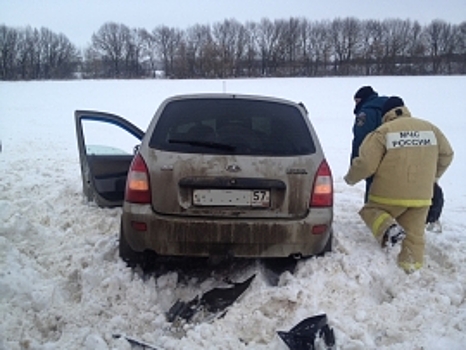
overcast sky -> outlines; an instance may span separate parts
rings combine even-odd
[[[319,1],[305,0],[125,0],[0,0],[0,24],[15,27],[25,27],[29,25],[35,28],[45,27],[56,33],[64,33],[76,46],[83,47],[90,43],[91,37],[103,24],[110,21],[127,25],[131,28],[144,28],[151,31],[157,26],[162,25],[183,29],[195,24],[213,24],[228,19],[235,19],[244,24],[248,21],[259,22],[262,18],[275,19],[287,19],[291,17],[302,17],[312,20],[330,20],[340,17],[355,17],[359,19],[382,19],[393,18],[417,20],[422,24],[430,23],[434,19],[441,19],[453,24],[458,24],[466,20],[466,0],[323,0]]]

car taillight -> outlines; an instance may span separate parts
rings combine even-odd
[[[331,207],[333,204],[333,181],[331,171],[329,166],[325,159],[324,159],[320,165],[317,172],[312,191],[310,201],[310,207]]]
[[[147,204],[151,203],[151,196],[149,178],[148,170],[144,160],[143,160],[142,156],[138,153],[133,159],[128,173],[125,192],[125,201],[142,204]]]

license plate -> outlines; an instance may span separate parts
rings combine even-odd
[[[264,207],[268,207],[270,204],[270,190],[236,190],[214,189],[198,189],[193,191],[193,201],[194,205],[203,206],[241,206]]]

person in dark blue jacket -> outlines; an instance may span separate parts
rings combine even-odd
[[[354,96],[355,107],[354,109],[355,119],[353,127],[353,137],[351,155],[351,161],[359,155],[359,148],[367,134],[369,134],[380,126],[382,122],[382,117],[381,113],[382,107],[389,97],[383,96],[379,96],[377,92],[370,86],[364,86],[357,90]],[[372,176],[366,180],[365,201],[366,203],[370,186],[372,182]]]

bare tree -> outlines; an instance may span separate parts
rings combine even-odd
[[[10,80],[19,79],[56,79],[71,78],[76,71],[80,58],[79,52],[73,44],[62,34],[57,34],[46,28],[42,28],[39,30],[29,27],[22,29],[15,29],[4,26],[0,26],[0,79],[6,79]]]
[[[18,29],[0,25],[0,79],[60,79],[72,77],[81,67],[85,77],[100,78],[125,78],[154,77],[157,70],[163,70],[168,78],[207,78],[253,76],[316,76],[341,75],[459,74],[466,74],[466,21],[456,26],[441,20],[434,20],[425,27],[414,21],[397,19],[360,21],[352,17],[335,19],[331,21],[310,22],[305,18],[292,18],[272,21],[264,17],[260,22],[247,22],[245,26],[233,18],[209,25],[195,25],[185,31],[161,25],[150,32],[142,28],[129,28],[124,25],[111,22],[105,23],[92,37],[91,43],[84,51],[84,59],[81,64],[81,54],[64,34],[57,34],[46,28],[37,29],[29,27]]]
[[[298,69],[297,74],[301,76],[307,76],[311,75],[311,58],[310,54],[311,44],[311,25],[307,19],[301,18],[299,22],[297,30],[298,30],[298,35],[297,39],[298,43],[297,47],[299,47],[297,54],[296,64]]]
[[[233,69],[233,76],[237,76],[236,77],[245,75],[243,68],[243,63],[246,59],[246,55],[249,44],[249,36],[246,27],[238,22],[236,34],[235,46],[233,62],[234,66]]]
[[[81,60],[80,54],[75,46],[71,43],[67,37],[62,34],[52,34],[50,43],[48,47],[49,51],[43,55],[44,61],[48,69],[45,79],[62,79],[71,78],[77,72],[77,68]]]
[[[466,21],[464,21],[456,27],[455,33],[458,37],[458,41],[457,50],[455,50],[455,61],[458,62],[458,71],[455,73],[462,74],[466,74]]]
[[[360,21],[354,18],[347,18],[343,19],[337,18],[332,22],[331,29],[332,44],[334,49],[334,71],[338,74],[347,75],[351,73],[351,62],[353,59],[355,54],[359,48],[360,43],[361,27]]]
[[[130,34],[128,38],[125,42],[125,67],[126,77],[133,78],[138,78],[143,76],[143,71],[142,64],[145,46],[146,42],[145,41],[147,32],[143,29],[139,28],[140,29],[131,29]]]
[[[258,43],[259,35],[259,28],[257,22],[247,22],[245,26],[245,36],[246,34],[245,43],[244,68],[246,72],[247,76],[260,76],[259,53],[259,47]]]
[[[163,69],[167,77],[176,77],[173,75],[179,46],[182,41],[184,36],[183,32],[177,29],[164,26],[159,26],[153,30],[152,34],[154,38],[155,42],[156,49],[158,56],[162,63]]]
[[[157,62],[158,64],[156,53],[156,46],[155,39],[152,34],[145,29],[139,29],[137,34],[140,45],[140,63],[145,75],[151,77],[155,77],[158,66]]]
[[[383,73],[389,75],[395,75],[402,72],[403,66],[405,63],[404,54],[407,50],[409,33],[411,28],[411,22],[407,20],[392,19],[383,21],[384,35],[383,46],[384,44],[384,55],[383,59],[384,69]]]
[[[186,54],[187,74],[191,77],[210,77],[212,73],[212,64],[210,60],[210,56],[211,48],[214,46],[210,27],[206,25],[195,25],[187,29],[185,38],[186,46]]]
[[[422,36],[422,27],[417,21],[413,21],[410,25],[408,29],[406,45],[405,49],[403,53],[405,63],[403,68],[400,74],[408,75],[413,75],[424,74],[425,72],[423,68],[423,58],[425,54],[425,45]]]
[[[296,75],[299,58],[301,57],[302,51],[302,47],[306,44],[301,41],[303,32],[302,29],[303,20],[296,18],[291,18],[287,21],[277,21],[275,24],[278,28],[279,37],[278,42],[279,61],[284,69],[282,74],[289,76],[293,76]]]
[[[18,53],[17,62],[18,78],[26,80],[33,79],[38,79],[37,68],[39,66],[37,57],[38,57],[36,48],[39,47],[38,40],[38,33],[37,29],[33,29],[30,27],[28,27],[19,33]]]
[[[127,73],[124,69],[127,61],[128,54],[128,50],[130,47],[131,33],[129,28],[126,25],[109,22],[101,27],[97,32],[92,35],[92,45],[88,48],[87,57],[100,61],[100,65],[103,70],[102,75],[105,77],[118,78],[122,78],[126,77]]]
[[[8,27],[4,25],[0,25],[0,79],[5,80],[11,80],[16,78],[17,60],[18,52],[19,38],[18,31],[14,29]]]
[[[327,75],[331,57],[331,48],[330,33],[329,28],[331,24],[327,21],[316,22],[310,23],[308,27],[309,37],[309,45],[307,50],[309,58],[310,70],[310,76],[318,76]]]
[[[454,35],[454,33],[452,25],[440,20],[434,20],[431,24],[427,26],[425,33],[427,54],[431,60],[431,68],[433,74],[441,74],[450,73],[447,68],[448,66],[447,62],[453,55],[456,45],[459,44],[458,37]]]
[[[218,77],[231,77],[238,75],[237,67],[245,51],[245,38],[244,27],[237,20],[225,20],[221,23],[214,24],[212,31],[212,37],[216,47],[219,61]]]
[[[384,30],[381,22],[373,20],[369,20],[361,23],[361,42],[359,54],[358,56],[361,68],[361,73],[365,75],[374,75],[381,74],[383,70],[382,62],[383,52],[383,40],[384,36],[383,32]]]
[[[268,19],[264,18],[260,22],[258,30],[258,35],[259,47],[261,63],[261,76],[267,76],[272,75],[276,69],[277,63],[276,59],[278,55],[277,50],[279,35],[279,30],[275,24]]]

